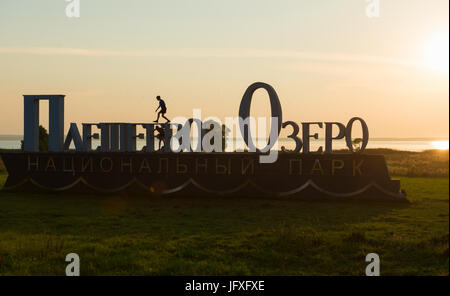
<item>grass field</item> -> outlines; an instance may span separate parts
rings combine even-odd
[[[65,275],[65,255],[74,252],[80,255],[81,275],[364,275],[366,254],[376,252],[381,258],[381,275],[440,275],[449,273],[449,178],[415,178],[401,177],[402,186],[409,195],[410,204],[382,203],[321,202],[301,202],[293,200],[234,198],[153,198],[122,196],[86,196],[47,194],[48,195],[0,192],[0,275]],[[6,173],[0,173],[0,187],[6,179]]]

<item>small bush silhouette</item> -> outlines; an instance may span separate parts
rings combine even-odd
[[[361,148],[361,146],[363,139],[359,138],[355,138],[352,142],[352,144],[354,148],[355,151],[359,151]]]
[[[39,125],[39,151],[48,151],[49,134],[48,133],[46,129],[41,125]],[[21,140],[21,150],[25,149],[24,148],[24,142],[25,141]]]

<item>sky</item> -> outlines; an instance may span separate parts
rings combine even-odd
[[[66,8],[70,3],[63,0],[0,0],[0,134],[23,134],[23,94],[65,94],[65,125],[67,130],[70,122],[150,122],[155,119],[156,95],[161,95],[168,107],[167,117],[192,117],[194,108],[201,108],[203,117],[238,117],[239,104],[246,89],[252,82],[261,81],[272,85],[278,93],[283,110],[283,121],[307,122],[334,121],[346,123],[353,116],[362,117],[367,122],[371,137],[423,138],[428,137],[449,139],[449,81],[448,62],[449,2],[445,0],[379,0],[379,17],[367,17],[366,6],[377,0],[158,0],[80,0],[80,18],[66,16]],[[270,107],[266,92],[258,90],[255,94],[251,112],[253,116],[270,116]],[[41,105],[41,124],[48,126],[48,103]]]

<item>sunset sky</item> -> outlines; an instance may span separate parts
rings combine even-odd
[[[63,0],[0,0],[0,134],[23,134],[23,94],[61,93],[66,95],[66,131],[70,122],[98,122],[103,121],[150,122],[155,119],[156,95],[161,95],[168,105],[168,117],[182,116],[191,117],[193,108],[201,108],[204,116],[228,117],[237,115],[243,93],[252,82],[261,81],[271,84],[276,90],[281,100],[284,121],[338,121],[346,123],[351,117],[358,116],[366,120],[372,137],[439,137],[447,139],[449,131],[448,37],[449,27],[449,0],[380,0],[380,17],[374,18],[366,17],[366,0],[134,0],[130,1],[108,0],[81,0],[81,18],[68,18],[65,13],[67,3]],[[263,91],[255,93],[252,115],[259,116],[268,114],[269,102]],[[49,120],[42,117],[41,122],[46,126]],[[47,110],[41,110],[41,115],[49,114]]]

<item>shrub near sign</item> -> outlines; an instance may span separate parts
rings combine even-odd
[[[64,95],[24,95],[24,152],[2,153],[9,174],[4,190],[34,190],[90,192],[115,192],[124,191],[160,195],[188,195],[211,196],[217,195],[289,197],[303,199],[329,198],[334,199],[365,199],[406,201],[406,197],[400,189],[400,182],[390,179],[384,157],[380,155],[367,155],[363,153],[369,139],[368,127],[364,120],[357,117],[351,118],[346,125],[338,122],[305,122],[300,125],[291,121],[283,122],[281,104],[276,92],[270,85],[258,82],[251,85],[245,92],[239,108],[238,126],[249,152],[223,152],[222,137],[217,137],[217,127],[222,135],[221,125],[215,125],[212,130],[198,119],[188,119],[185,124],[173,123],[82,123],[82,134],[75,123],[71,123],[68,133],[64,139]],[[252,141],[250,108],[253,94],[259,88],[265,89],[269,94],[271,110],[271,125],[267,146],[259,150]],[[38,152],[39,103],[42,99],[49,99],[49,152]],[[280,153],[276,146],[281,129],[289,127],[293,130],[289,137],[295,144],[294,150],[289,151],[283,146]],[[324,145],[316,151],[311,151],[310,138],[318,139],[318,133],[310,134],[311,125],[325,129]],[[361,149],[355,150],[352,144],[352,131],[355,122],[360,122],[362,129]],[[332,142],[338,139],[345,139],[350,152],[335,154],[332,149]],[[197,123],[200,144],[194,151],[191,147],[191,130],[193,121]],[[164,130],[164,147],[159,150],[155,149],[155,130],[160,127]],[[145,139],[146,146],[137,152],[137,138]],[[99,138],[101,144],[96,150],[92,149],[92,138]],[[100,128],[101,134],[92,133],[92,127]],[[139,125],[145,130],[145,134],[136,133]],[[68,151],[72,142],[76,151]]]

